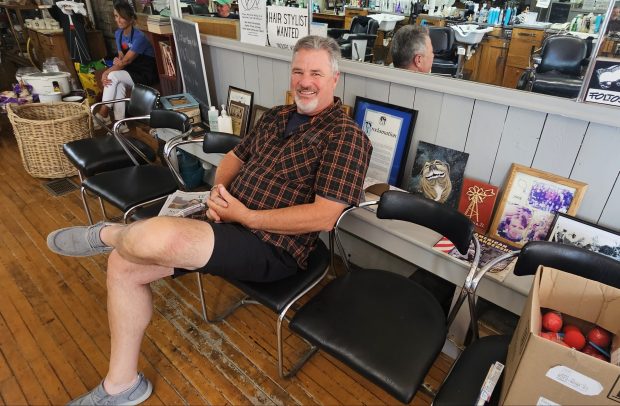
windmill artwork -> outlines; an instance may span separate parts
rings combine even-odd
[[[493,210],[498,194],[498,187],[482,182],[467,178],[465,178],[463,182],[461,195],[459,201],[458,210],[471,219],[475,226],[478,233],[485,234],[489,227]]]

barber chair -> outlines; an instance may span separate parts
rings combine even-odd
[[[455,76],[458,68],[458,57],[454,31],[449,27],[429,27],[429,35],[433,48],[434,57],[431,72],[437,74]]]
[[[63,145],[63,151],[69,160],[78,170],[79,180],[82,184],[84,179],[103,172],[131,166],[138,163],[143,164],[156,161],[156,153],[147,145],[138,139],[131,137],[114,136],[112,129],[106,127],[107,132],[106,136],[100,136],[73,141]],[[119,102],[127,102],[126,117],[133,117],[149,115],[153,109],[158,106],[160,94],[156,90],[144,85],[136,84],[132,90],[131,97],[93,104],[90,110],[94,113],[98,107],[104,104],[111,104]],[[87,203],[85,190],[82,186],[81,191],[82,201],[90,224],[94,224]],[[100,205],[105,217],[104,205],[100,200]],[[94,120],[97,117],[93,114]]]
[[[534,275],[540,265],[547,266],[587,278],[615,287],[620,289],[620,262],[608,257],[577,247],[542,241],[528,242],[519,253],[518,258],[513,271],[515,275]],[[476,404],[483,383],[491,365],[497,361],[505,364],[509,345],[512,337],[505,335],[496,335],[481,338],[468,346],[458,359],[435,397],[433,404],[438,406]],[[489,405],[497,405],[501,389],[502,379],[501,377],[491,398]],[[486,271],[491,268],[487,265],[477,275],[473,282],[472,294],[475,294],[475,288]],[[513,253],[507,255],[517,255]]]
[[[328,29],[328,36],[336,39],[341,49],[342,58],[351,59],[356,45],[355,41],[366,41],[366,48],[363,61],[372,61],[374,44],[376,39],[379,26],[379,22],[367,16],[355,16],[351,22],[350,30],[333,28]],[[354,53],[359,55],[359,52]]]
[[[168,167],[155,164],[140,165],[133,157],[134,165],[126,167],[99,173],[82,180],[82,186],[84,190],[111,204],[124,212],[123,220],[126,224],[134,211],[143,206],[151,204],[165,198],[179,188],[185,189],[185,185],[180,175],[172,166]],[[114,135],[125,151],[129,156],[131,152],[119,129],[120,125],[131,121],[142,120],[148,120],[150,128],[171,128],[182,133],[174,139],[185,137],[191,132],[191,123],[185,114],[173,111],[155,109],[148,115],[127,118],[117,121],[113,127]],[[90,220],[91,217],[90,210],[85,202],[85,209]],[[167,161],[172,151],[164,149]]]
[[[525,71],[519,80],[517,88],[543,94],[552,95],[567,98],[577,98],[583,81],[582,71],[588,62],[588,45],[587,41],[577,37],[566,35],[554,35],[546,39],[543,44],[540,56],[533,56],[534,68]]]
[[[340,225],[343,219],[353,211],[372,205],[377,205],[376,217],[380,219],[407,221],[430,229],[447,237],[461,253],[467,253],[472,242],[475,251],[474,260],[466,279],[465,286],[474,278],[478,265],[480,247],[470,219],[453,209],[420,196],[398,191],[388,191],[383,193],[378,201],[366,202],[344,211],[335,226],[336,242],[348,273],[329,283],[297,311],[289,325],[291,330],[322,350],[330,354],[385,390],[401,402],[409,404],[444,345],[448,329],[464,300],[459,300],[453,305],[448,317],[433,294],[411,279],[388,271],[372,269],[351,269],[339,237]],[[432,392],[426,385],[422,387],[426,390]]]

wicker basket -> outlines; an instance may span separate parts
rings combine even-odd
[[[62,150],[63,144],[71,141],[89,137],[91,133],[92,125],[89,109],[87,102],[80,103],[64,102],[57,103],[39,103],[19,105],[9,104],[7,108],[8,116],[14,132],[25,169],[32,177],[49,178],[61,178],[76,175],[78,170],[67,160]]]

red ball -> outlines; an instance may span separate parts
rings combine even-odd
[[[596,326],[592,328],[588,334],[588,340],[602,348],[606,348],[610,345],[611,339],[611,334],[607,331],[600,327]]]
[[[580,350],[586,345],[586,341],[584,335],[577,329],[565,329],[565,334],[563,340],[568,346],[575,349]]]
[[[559,332],[562,327],[562,317],[560,313],[553,311],[549,311],[543,316],[542,320],[542,324],[543,328],[549,331],[555,332]]]
[[[575,330],[581,332],[581,331],[578,327],[574,325],[568,324],[563,327],[563,332],[565,333],[571,330]]]

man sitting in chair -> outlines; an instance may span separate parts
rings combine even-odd
[[[76,400],[71,404],[138,404],[150,396],[153,386],[137,369],[141,342],[152,313],[150,283],[165,277],[191,272],[211,273],[247,281],[271,281],[287,277],[306,268],[308,255],[315,247],[319,232],[331,230],[344,208],[359,202],[372,148],[369,141],[352,119],[343,112],[341,101],[333,95],[339,76],[339,47],[333,39],[309,36],[299,40],[294,48],[290,85],[296,104],[276,107],[265,113],[250,134],[233,150],[224,156],[217,170],[206,213],[211,222],[182,218],[158,217],[125,225],[104,222],[88,227],[71,227],[52,232],[48,237],[48,247],[59,255],[86,256],[110,252],[107,271],[108,316],[111,334],[111,353],[108,373],[99,386]]]
[[[428,29],[424,26],[406,25],[396,31],[392,40],[392,58],[394,67],[413,71],[417,72],[430,73],[434,58],[433,48]]]

